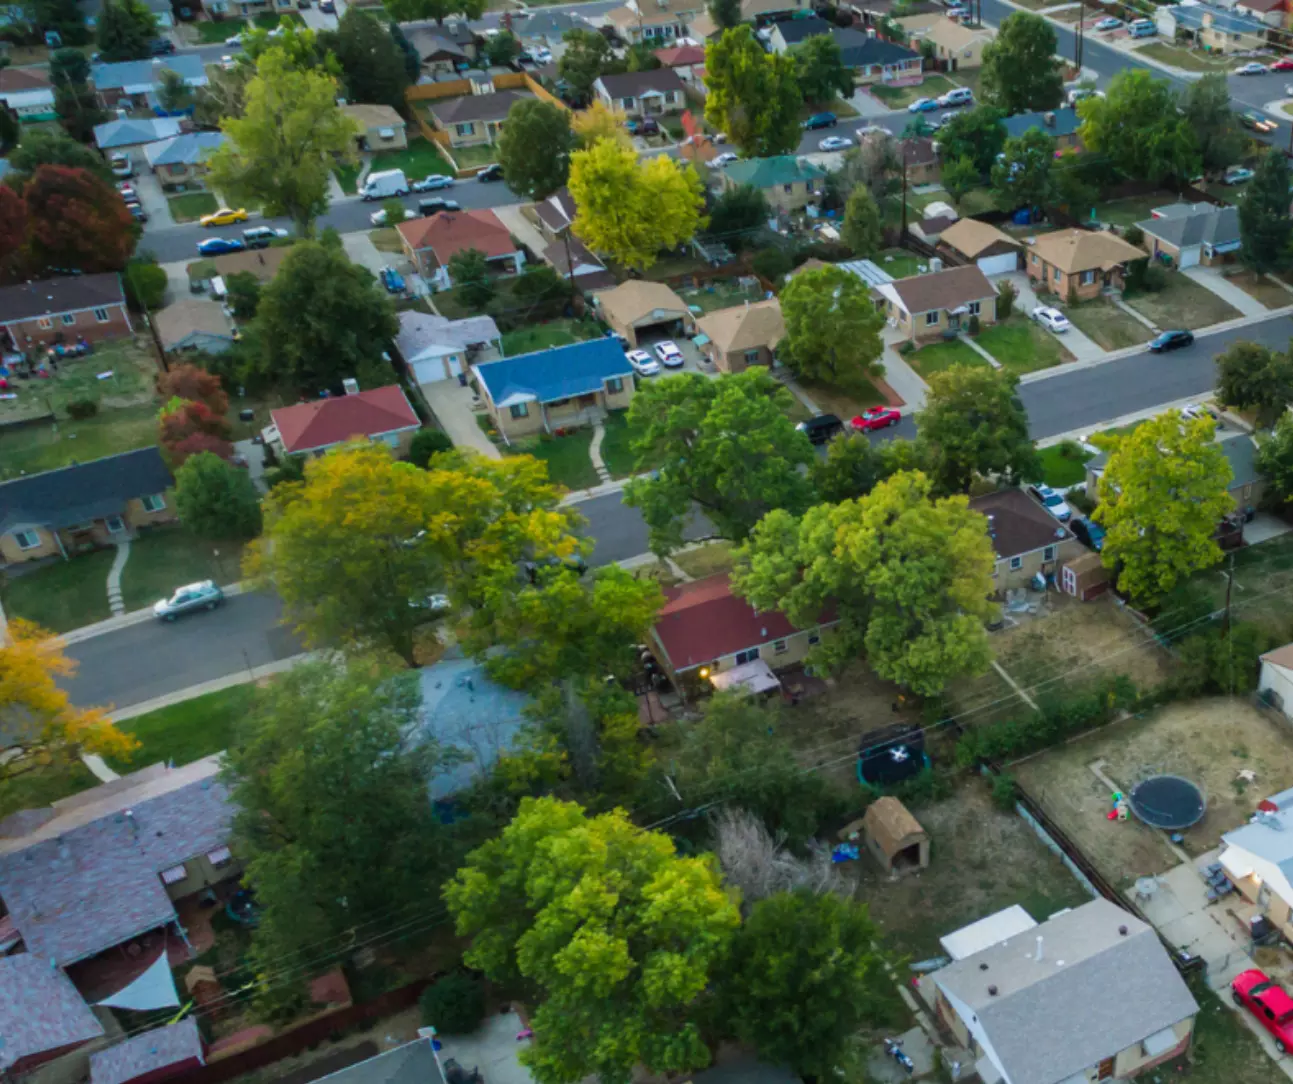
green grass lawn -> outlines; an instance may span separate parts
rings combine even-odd
[[[631,432],[627,422],[627,410],[616,410],[608,413],[601,450],[603,461],[613,478],[623,478],[635,473],[635,459],[630,448],[630,438]]]
[[[978,337],[976,342],[1004,367],[1021,374],[1050,367],[1073,359],[1059,342],[1026,317],[1015,313],[1006,321],[986,327]]]
[[[192,29],[196,32],[198,43],[206,45],[223,43],[230,37],[240,33],[247,28],[243,20],[202,21],[190,24]]]
[[[1106,350],[1110,351],[1122,349],[1146,342],[1152,337],[1152,332],[1141,323],[1104,298],[1075,305],[1066,305],[1063,311],[1073,325]]]
[[[1106,222],[1125,227],[1150,218],[1152,209],[1177,201],[1177,197],[1170,192],[1162,191],[1143,196],[1108,202],[1102,202],[1095,205],[1096,216],[1102,222]]]
[[[962,365],[972,367],[988,367],[988,362],[965,343],[958,339],[932,343],[905,356],[905,360],[922,375],[927,376],[933,373],[943,371],[954,365]]]
[[[228,748],[236,721],[247,714],[253,705],[257,690],[255,685],[249,683],[234,686],[165,707],[125,721],[118,726],[141,743],[128,762],[114,758],[107,761],[116,772],[126,772],[169,760],[180,766]]]
[[[600,479],[589,455],[589,448],[593,434],[593,427],[583,427],[568,435],[549,439],[530,438],[516,444],[510,450],[511,454],[529,454],[547,463],[549,475],[552,480],[573,490],[590,488],[597,485]]]
[[[148,606],[172,593],[174,589],[187,583],[211,579],[224,586],[240,580],[241,544],[236,542],[213,544],[195,536],[182,526],[155,528],[132,542],[130,555],[122,574],[122,596],[128,612]]]
[[[1086,477],[1085,463],[1094,456],[1073,441],[1066,441],[1038,450],[1038,456],[1042,466],[1044,483],[1054,487],[1065,487],[1075,485],[1082,482]]]
[[[280,27],[282,18],[286,18],[294,24],[304,23],[302,18],[296,11],[267,11],[253,15],[253,21],[255,26],[263,29],[272,30]]]
[[[0,432],[0,476],[15,477],[22,473],[37,473],[57,468],[155,444],[157,436],[157,406],[152,403],[120,408],[105,408],[96,416],[78,421],[59,420],[55,426],[41,426]]]
[[[37,768],[6,781],[0,789],[0,820],[19,810],[38,808],[49,805],[54,801],[88,789],[96,785],[98,781],[78,759],[69,765],[54,765]]]
[[[1186,71],[1201,72],[1229,71],[1236,66],[1237,60],[1231,57],[1215,59],[1203,53],[1160,42],[1155,42],[1135,49],[1133,55],[1138,53],[1158,61]]]
[[[906,108],[911,102],[924,97],[935,98],[952,89],[956,85],[947,78],[940,75],[927,76],[921,84],[909,86],[897,87],[874,85],[867,88],[874,97],[895,109]]]
[[[967,217],[988,212],[996,209],[996,203],[991,189],[986,187],[972,189],[955,203],[962,216]]]
[[[498,162],[498,148],[494,145],[485,144],[451,148],[450,152],[459,169],[467,169],[486,166]]]
[[[407,149],[388,151],[375,155],[372,161],[372,172],[393,169],[402,169],[410,181],[419,180],[430,174],[444,174],[453,175],[454,171],[433,143],[419,137],[410,139]]]
[[[1191,991],[1200,1007],[1196,1020],[1188,1067],[1182,1072],[1172,1072],[1171,1076],[1188,1084],[1236,1084],[1240,1081],[1254,1081],[1275,1078],[1271,1062],[1258,1040],[1240,1019],[1239,1012],[1226,1005],[1208,986],[1200,973],[1189,980]]]
[[[212,213],[218,209],[218,204],[214,195],[208,192],[191,192],[167,198],[172,218],[178,223],[194,221],[207,214]]]
[[[344,192],[349,195],[357,195],[358,187],[358,177],[362,167],[358,162],[354,164],[339,164],[334,167],[333,172]]]
[[[1169,271],[1165,288],[1155,293],[1144,293],[1125,298],[1128,304],[1163,329],[1181,328],[1196,329],[1239,317],[1240,312],[1209,290],[1176,271]]]
[[[0,586],[0,599],[8,616],[24,618],[54,632],[65,632],[111,617],[107,594],[106,580],[115,555],[115,549],[105,549],[73,557],[66,561],[59,559],[25,574],[9,577]]]
[[[369,238],[374,247],[381,251],[395,253],[400,253],[404,251],[400,234],[395,227],[384,227],[369,231]]]
[[[919,274],[923,266],[927,271],[928,265],[928,260],[903,249],[895,248],[884,250],[875,258],[874,262],[895,279],[899,279]]]
[[[573,343],[598,337],[597,329],[585,321],[570,319],[560,319],[504,333],[501,338],[505,358]]]

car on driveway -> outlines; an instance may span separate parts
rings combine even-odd
[[[1277,129],[1277,125],[1257,111],[1249,110],[1239,115],[1239,120],[1243,126],[1262,134],[1269,134]]]
[[[203,227],[217,227],[248,221],[248,214],[245,209],[238,209],[222,208],[213,213],[200,217],[199,224]]]
[[[1235,69],[1233,74],[1246,76],[1266,74],[1268,70],[1267,66],[1258,62],[1253,61],[1245,64]]]
[[[133,162],[128,155],[120,154],[113,154],[110,159],[110,165],[111,171],[114,177],[123,177],[128,178],[133,176],[134,170]]]
[[[455,182],[454,178],[446,175],[432,174],[421,180],[411,182],[410,187],[412,191],[421,192],[442,189],[452,187]]]
[[[401,294],[405,292],[406,286],[404,278],[392,267],[386,266],[380,269],[379,279],[389,294]]]
[[[625,127],[630,135],[658,135],[660,131],[658,122],[654,118],[646,117],[639,119],[630,119],[625,122]]]
[[[319,0],[318,7],[319,11],[326,14],[335,14],[335,5],[334,0]]]
[[[627,351],[626,356],[636,374],[643,376],[657,375],[660,371],[660,365],[648,352],[638,349]]]
[[[1189,346],[1194,342],[1194,337],[1191,331],[1183,329],[1176,329],[1163,332],[1149,342],[1149,351],[1156,353],[1161,353]]]
[[[1276,1049],[1282,1055],[1293,1049],[1293,998],[1264,972],[1254,968],[1241,972],[1231,982],[1232,998],[1237,1005],[1247,1010],[1273,1038]]]
[[[1056,308],[1048,306],[1037,306],[1032,312],[1032,318],[1048,330],[1058,334],[1069,330],[1071,325],[1066,316]]]
[[[1118,29],[1124,25],[1122,20],[1114,17],[1107,17],[1101,19],[1095,23],[1094,29],[1098,31],[1110,31]]]
[[[739,161],[739,155],[733,152],[723,152],[716,156],[711,161],[710,166],[717,168],[723,168],[735,162]]]
[[[833,136],[820,140],[819,147],[822,151],[830,152],[841,151],[853,146],[853,140],[847,137]]]
[[[1072,518],[1072,511],[1065,501],[1062,494],[1048,486],[1043,484],[1028,486],[1028,492],[1042,503],[1050,514],[1062,522],[1066,522]]]
[[[1226,169],[1221,181],[1226,185],[1232,186],[1248,182],[1255,176],[1254,171],[1246,167],[1237,166],[1233,166]]]
[[[213,256],[232,252],[243,251],[246,246],[242,241],[234,238],[214,237],[198,243],[197,250],[200,255],[207,256]]]
[[[825,444],[843,429],[843,424],[837,415],[827,413],[818,415],[800,422],[796,425],[796,429],[805,434],[812,444]]]
[[[899,424],[901,420],[901,415],[899,411],[891,407],[874,406],[866,409],[860,414],[851,419],[850,426],[854,431],[870,431],[882,429]]]
[[[834,113],[828,112],[823,112],[811,116],[803,123],[802,127],[807,130],[815,130],[825,128],[831,128],[836,126],[838,122],[838,118]]]
[[[654,350],[663,365],[667,368],[680,368],[684,366],[685,359],[681,351],[673,341],[666,340],[655,344]]]
[[[1069,528],[1078,540],[1096,552],[1101,552],[1104,544],[1105,536],[1105,531],[1100,525],[1091,520],[1080,518],[1074,518],[1068,523]]]
[[[235,34],[225,39],[224,44],[233,47],[241,47],[242,43],[242,38],[240,34]]]
[[[921,97],[910,103],[907,109],[909,113],[918,113],[934,111],[939,108],[939,104],[936,99],[925,97]]]
[[[204,610],[213,610],[225,599],[221,588],[210,579],[180,587],[170,597],[157,601],[153,608],[154,615],[162,620],[173,621],[182,614]]]

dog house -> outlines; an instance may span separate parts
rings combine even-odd
[[[872,803],[865,812],[862,823],[863,836],[867,847],[886,872],[899,875],[924,868],[929,864],[929,844],[928,835],[900,800],[890,796],[884,796]]]

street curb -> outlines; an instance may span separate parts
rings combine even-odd
[[[1035,442],[1036,448],[1046,448],[1068,440],[1081,442],[1082,438],[1110,429],[1121,428],[1132,423],[1155,417],[1173,409],[1179,409],[1189,404],[1207,400],[1213,395],[1211,391],[1160,404],[1111,419],[1089,424],[1069,431],[1040,439]]]
[[[228,688],[254,682],[264,677],[284,672],[316,657],[316,653],[306,652],[278,661],[228,675],[143,701],[109,713],[107,718],[114,723],[119,723],[156,710]]]
[[[111,618],[60,634],[58,638],[66,645],[76,644],[95,637],[155,619],[151,606]],[[237,583],[221,588],[226,598],[236,597],[253,589],[242,583]]]

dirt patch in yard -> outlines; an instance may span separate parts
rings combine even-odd
[[[1159,773],[1179,774],[1201,786],[1209,808],[1200,823],[1184,833],[1183,849],[1196,856],[1218,845],[1221,834],[1244,823],[1262,798],[1293,785],[1293,733],[1249,703],[1236,698],[1211,698],[1166,706],[1146,716],[1122,721],[1016,764],[1009,769],[1111,881],[1125,888],[1140,876],[1162,873],[1180,862],[1166,844],[1166,836],[1132,818],[1125,822],[1106,820],[1112,802],[1109,789],[1088,766],[1102,760],[1102,771],[1122,789],[1129,791],[1140,779]],[[1257,782],[1248,786],[1237,775],[1242,769],[1256,771]]]
[[[1166,272],[1167,283],[1162,290],[1126,298],[1128,304],[1163,329],[1183,328],[1196,329],[1237,318],[1242,314],[1224,300],[1179,272]]]
[[[1261,304],[1270,309],[1278,309],[1293,305],[1293,293],[1264,276],[1258,276],[1251,272],[1246,271],[1241,273],[1226,276],[1228,281],[1241,289]]]
[[[1141,323],[1107,300],[1100,299],[1078,305],[1066,305],[1063,310],[1073,325],[1107,351],[1118,350],[1148,342],[1153,333]]]

